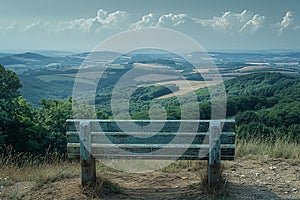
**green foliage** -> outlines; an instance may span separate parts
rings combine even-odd
[[[43,138],[47,141],[47,144],[51,151],[54,151],[62,153],[65,151],[66,145],[66,138],[65,134],[66,128],[66,119],[72,118],[72,99],[70,98],[69,97],[68,101],[58,100],[48,100],[42,99],[40,102],[40,107],[37,114],[39,120],[43,127],[46,137],[47,138]]]
[[[13,71],[7,70],[2,66],[0,64],[0,145],[3,145],[5,142],[5,137],[9,134],[10,130],[9,127],[12,127],[14,122],[13,115],[14,115],[17,104],[17,99],[19,95],[20,95],[18,90],[21,86],[21,84],[18,78],[18,77]]]
[[[152,100],[155,98],[178,91],[179,89],[179,87],[174,84],[170,84],[171,85],[162,86],[164,85],[159,86],[155,86],[153,85],[146,87],[141,87],[137,88],[132,96],[131,101],[135,103],[135,102]]]
[[[10,101],[19,96],[20,95],[18,90],[21,88],[21,84],[18,77],[14,72],[10,70],[6,70],[3,66],[0,65],[0,81],[1,85],[0,90],[0,99],[6,101]]]
[[[0,125],[1,143],[13,146],[16,151],[30,152],[34,153],[43,151],[44,143],[43,136],[41,132],[42,128],[39,122],[36,117],[36,111],[32,107],[19,93],[19,89],[21,85],[17,75],[13,72],[4,68],[5,67],[0,66]]]
[[[300,131],[299,127],[300,115],[300,76],[296,75],[290,75],[278,73],[255,73],[252,74],[241,76],[225,82],[225,86],[227,94],[227,117],[235,117],[237,124],[237,136],[241,139],[251,140],[254,139],[259,139],[271,141],[275,141],[278,139],[282,139],[288,142],[295,142],[300,143]],[[197,97],[199,102],[200,118],[203,119],[211,119],[211,101],[207,88],[196,90]],[[178,111],[172,114],[173,119],[180,119],[180,108],[178,104],[176,104],[176,99],[174,96],[173,98],[163,99],[159,103],[167,108],[173,108],[170,110],[176,110]],[[144,117],[144,112],[135,114],[140,117]],[[219,106],[219,100],[214,100]],[[168,109],[168,117],[171,115]]]
[[[257,139],[257,138],[275,141],[277,139],[283,139],[289,142],[300,142],[300,131],[299,127],[300,115],[300,78],[299,76],[276,73],[258,73],[239,77],[226,83],[229,96],[230,108],[237,106],[236,117],[238,137],[242,139]],[[230,117],[235,113],[232,111]]]
[[[67,98],[71,96],[71,92],[74,84],[74,80],[70,79],[71,80],[60,80],[64,77],[58,75],[58,79],[55,81],[48,82],[41,79],[38,77],[45,75],[54,75],[63,73],[63,72],[59,71],[51,71],[44,69],[40,70],[42,71],[32,71],[30,70],[20,75],[20,79],[22,83],[23,87],[20,90],[26,100],[27,99],[36,109],[39,105],[39,101],[42,99],[62,99],[66,100]],[[64,71],[65,74],[66,73],[77,73],[70,70],[71,71]]]
[[[96,105],[96,113],[90,105],[78,105],[70,98],[67,100],[50,100],[42,99],[39,104],[39,108],[33,108],[19,93],[21,85],[17,75],[15,73],[0,66],[0,147],[4,145],[10,145],[18,152],[29,152],[33,154],[42,154],[48,151],[65,153],[66,145],[66,138],[65,134],[66,126],[66,119],[74,117],[107,119],[112,116],[111,109],[111,101],[112,89],[118,79],[132,67],[130,65],[120,69],[110,69],[104,73],[101,85],[97,90]],[[300,75],[288,75],[277,73],[257,73],[243,76],[225,82],[227,94],[227,117],[235,117],[237,137],[246,141],[256,139],[269,141],[273,142],[279,139],[283,141],[300,143]],[[156,105],[162,106],[165,110],[167,114],[167,119],[181,119],[181,106],[177,97],[173,97],[165,99],[157,99],[157,97],[179,90],[177,85],[173,84],[165,86],[150,86],[139,87],[133,94],[129,103],[129,111],[133,119],[150,119],[149,112],[150,108]],[[211,119],[211,105],[212,101],[207,88],[196,90],[196,93],[199,104],[195,105],[186,104],[186,108],[192,111],[195,106],[199,106],[200,116],[201,119]],[[56,87],[54,82],[48,83],[41,81],[40,87],[46,87],[53,83],[51,90]],[[30,76],[22,75],[22,79],[25,84],[30,83]],[[191,94],[185,94],[181,100],[187,103]],[[60,90],[60,98],[64,99],[71,94],[64,93]],[[217,99],[212,100],[218,104],[215,106],[221,106],[223,102]],[[34,91],[28,95],[37,96],[35,101],[40,98]],[[53,97],[46,89],[50,99]],[[73,86],[66,84],[68,88]],[[42,69],[41,74],[45,73]],[[72,111],[72,102],[74,106]]]
[[[3,132],[1,129],[0,134],[0,150],[1,148],[5,143],[5,135],[4,137]]]
[[[40,152],[44,152],[44,148],[45,142],[43,132],[43,128],[36,117],[36,112],[28,102],[22,97],[18,97],[16,102],[16,106],[12,115],[12,121],[7,127],[6,136],[7,134],[6,140],[6,144],[13,146],[16,151],[21,152],[29,152],[33,153]]]

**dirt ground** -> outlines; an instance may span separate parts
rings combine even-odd
[[[271,199],[275,200],[286,199],[300,199],[300,163],[283,160],[267,159],[244,158],[238,159],[232,162],[223,162],[224,169],[223,172],[223,182],[218,189],[209,189],[205,184],[206,162],[201,163],[198,168],[188,169],[181,169],[174,171],[159,171],[143,174],[128,174],[121,172],[108,172],[102,173],[98,171],[97,177],[103,177],[108,180],[119,185],[121,190],[117,193],[100,194],[99,190],[91,188],[83,190],[80,185],[80,177],[68,178],[38,186],[30,182],[19,182],[9,186],[0,188],[0,199],[22,199],[26,200],[33,199],[41,199],[45,200],[60,199],[70,200],[91,199],[188,199],[235,199],[239,200],[258,199]]]

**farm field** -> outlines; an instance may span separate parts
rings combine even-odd
[[[206,81],[208,82],[202,81],[193,81],[183,80],[180,80],[176,81],[172,81],[158,82],[153,85],[164,85],[175,84],[179,87],[179,91],[159,97],[158,99],[162,99],[171,97],[173,96],[182,95],[195,90],[202,88],[211,86],[217,84],[217,82],[213,81]]]

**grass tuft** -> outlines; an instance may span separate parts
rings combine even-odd
[[[236,144],[236,156],[241,157],[261,156],[261,158],[278,158],[289,159],[295,161],[300,161],[300,144],[287,142],[282,140],[277,140],[273,142],[271,142],[256,140],[247,141],[245,140],[238,140]]]
[[[68,162],[61,156],[55,153],[49,153],[44,156],[36,156],[31,154],[25,153],[17,153],[13,152],[12,148],[6,147],[0,154],[0,185],[11,185],[17,182],[22,182],[24,181],[33,182],[39,185],[70,177],[79,176],[80,172],[80,166],[78,162]]]

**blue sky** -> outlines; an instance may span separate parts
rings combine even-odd
[[[60,50],[87,51],[92,49],[100,42],[108,37],[123,31],[138,29],[145,27],[163,27],[179,31],[191,37],[200,43],[207,50],[229,49],[248,49],[252,50],[265,49],[300,49],[300,0],[253,0],[249,1],[233,0],[184,0],[88,0],[54,0],[50,1],[32,0],[23,1],[15,0],[0,0],[0,49],[11,50]]]

